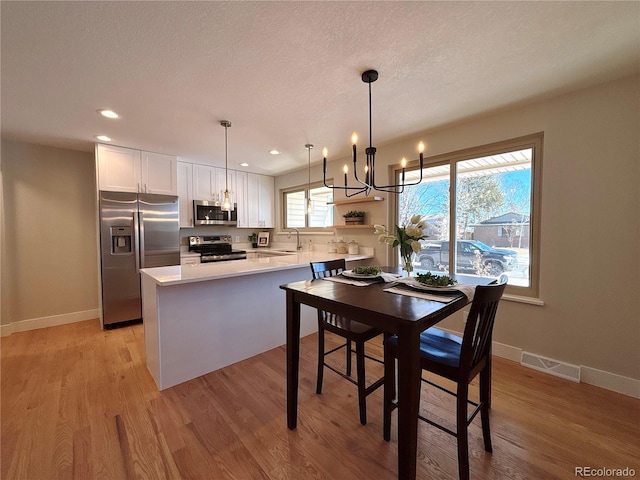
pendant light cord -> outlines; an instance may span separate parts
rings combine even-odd
[[[228,127],[229,126],[225,125],[225,190],[228,191],[228,146],[227,133]]]

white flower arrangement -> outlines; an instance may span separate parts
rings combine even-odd
[[[422,248],[420,241],[429,237],[424,232],[426,228],[426,224],[423,220],[421,215],[413,215],[410,219],[410,223],[401,227],[396,224],[396,235],[391,235],[384,225],[374,225],[375,232],[378,236],[378,241],[394,247],[400,246],[400,253],[404,262],[403,268],[409,274],[413,271],[412,258],[413,253],[419,253]]]

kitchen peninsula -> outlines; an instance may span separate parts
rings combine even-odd
[[[286,340],[286,314],[285,295],[278,285],[311,278],[309,262],[344,258],[350,268],[373,258],[373,252],[354,255],[313,252],[293,253],[273,252],[275,256],[204,264],[160,267],[141,270],[145,352],[147,366],[160,391],[285,344]],[[301,335],[307,335],[317,330],[315,309],[307,308],[301,310]]]

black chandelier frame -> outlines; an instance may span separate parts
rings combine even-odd
[[[344,186],[328,185],[326,176],[327,172],[326,148],[323,160],[323,181],[325,187],[339,190],[343,190],[346,197],[351,197],[363,193],[368,196],[372,190],[395,194],[401,194],[406,186],[418,185],[423,180],[423,167],[424,163],[423,154],[424,145],[420,141],[419,152],[419,159],[420,177],[416,182],[410,183],[405,183],[405,171],[406,161],[404,158],[402,164],[401,183],[397,184],[381,185],[377,185],[375,181],[375,155],[377,150],[372,144],[372,103],[371,84],[377,80],[379,75],[376,70],[368,70],[362,73],[362,81],[368,84],[369,96],[369,147],[365,148],[365,178],[363,180],[358,177],[357,146],[357,136],[352,137],[353,161],[354,180],[360,185],[356,186],[348,186],[348,168],[346,163],[344,167]]]

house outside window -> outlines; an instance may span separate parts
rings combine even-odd
[[[284,221],[284,228],[323,228],[333,225],[333,208],[326,204],[333,200],[333,190],[324,186],[321,182],[317,184],[311,184],[311,189],[306,185],[303,187],[296,187],[283,191]],[[311,199],[311,213],[307,215],[306,209],[308,197]]]
[[[530,219],[529,215],[513,212],[495,217],[473,225],[474,234],[473,235],[474,239],[481,241],[490,245],[511,248],[529,248],[530,238]]]
[[[507,292],[516,295],[537,298],[539,286],[540,179],[543,135],[541,133],[508,141],[428,158],[423,169],[423,179],[420,184],[406,188],[396,201],[396,222],[402,226],[414,213],[422,215],[427,225],[426,232],[429,236],[423,243],[423,250],[414,256],[415,269],[494,277],[504,273],[509,277]],[[407,183],[420,177],[416,162],[407,168],[405,176]]]

